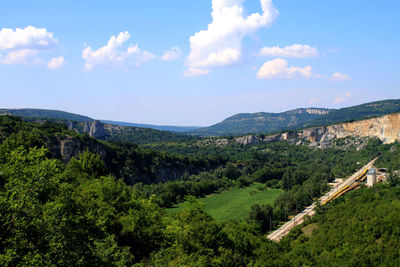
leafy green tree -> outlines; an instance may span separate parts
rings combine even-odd
[[[272,230],[273,224],[273,220],[274,216],[273,212],[273,208],[269,205],[268,204],[264,205],[254,204],[251,208],[250,212],[249,213],[249,219],[254,221],[259,225],[261,232],[265,233],[266,232],[270,230]]]
[[[72,157],[68,163],[65,170],[64,175],[64,179],[71,181],[79,177],[86,179],[94,178],[99,177],[106,174],[106,168],[104,162],[101,160],[99,155],[94,153],[87,151],[80,153],[78,157]]]

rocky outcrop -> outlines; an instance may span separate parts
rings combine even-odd
[[[105,146],[95,140],[89,139],[84,141],[75,137],[68,136],[61,138],[52,138],[46,141],[50,151],[53,155],[53,157],[60,159],[64,162],[68,162],[72,157],[77,157],[81,153],[85,151],[86,149],[94,153],[99,154],[102,159],[105,160],[107,153]]]
[[[90,136],[92,137],[101,139],[107,136],[109,133],[107,132],[106,125],[99,121],[75,122],[77,121],[64,121],[67,126],[69,130],[73,130],[79,133],[86,133]]]
[[[99,121],[90,121],[84,123],[83,130],[84,133],[88,133],[90,137],[91,136],[95,138],[99,138],[103,137],[107,135],[107,133],[105,129],[104,124]]]
[[[324,115],[330,113],[330,110],[326,109],[312,108],[303,108],[292,111],[295,114],[304,114],[304,113],[316,115]]]
[[[287,132],[266,136],[262,138],[254,135],[249,135],[233,139],[228,143],[235,143],[245,145],[254,145],[262,142],[267,143],[281,141],[288,141],[299,145],[307,143],[312,147],[316,147],[325,148],[330,146],[334,140],[341,138],[350,137],[363,138],[367,137],[380,139],[384,144],[392,143],[396,141],[400,141],[400,112],[391,114],[375,118],[327,126],[307,128],[303,130]],[[353,144],[360,148],[365,144],[360,138],[351,143],[345,144],[347,146]],[[214,140],[211,144],[218,144],[220,139]],[[228,140],[224,139],[224,145]]]
[[[260,143],[262,140],[262,139],[253,135],[248,135],[250,136],[245,136],[237,138],[234,139],[235,142],[244,145],[251,145]]]
[[[396,113],[374,118],[352,122],[339,124],[323,127],[315,127],[303,130],[298,132],[298,136],[311,142],[326,143],[338,138],[342,138],[352,136],[378,138],[385,144],[392,143],[396,141],[400,141],[400,113]]]

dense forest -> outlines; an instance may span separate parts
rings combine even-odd
[[[400,144],[384,145],[378,140],[371,139],[362,150],[330,148],[323,150],[281,142],[251,146],[233,145],[224,147],[208,146],[194,146],[192,141],[160,146],[142,147],[129,143],[99,141],[66,129],[65,124],[55,123],[36,124],[9,116],[0,116],[0,266],[29,265],[49,265],[72,266],[78,265],[125,266],[129,265],[146,266],[150,265],[191,266],[235,266],[254,265],[258,266],[329,265],[399,265],[398,205],[400,201],[398,173],[400,156]],[[382,155],[376,165],[387,168],[391,172],[388,184],[357,190],[319,209],[317,215],[296,229],[278,244],[265,239],[265,234],[310,203],[327,190],[327,183],[337,177],[346,177],[378,154]],[[217,222],[204,211],[204,206],[195,198],[234,187],[245,187],[256,181],[268,188],[282,188],[284,192],[273,205],[254,205],[246,221]],[[56,153],[65,141],[79,143],[67,158]],[[173,215],[166,213],[165,208],[184,200],[190,204],[183,211]]]

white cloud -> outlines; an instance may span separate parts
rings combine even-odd
[[[349,93],[347,93],[343,96],[339,96],[335,98],[334,103],[334,104],[338,104],[349,101],[351,97],[351,94]]]
[[[127,70],[133,67],[138,67],[143,63],[156,57],[152,53],[147,51],[143,51],[136,45],[131,44],[127,49],[124,49],[124,43],[129,40],[130,36],[129,32],[125,31],[118,34],[118,36],[111,36],[111,37],[105,46],[101,47],[97,50],[93,50],[90,46],[86,47],[82,52],[82,57],[85,61],[85,66],[86,70],[91,70],[96,67],[100,67],[104,68],[108,70],[114,70],[118,69]]]
[[[58,42],[56,38],[54,38],[53,33],[49,32],[44,28],[37,28],[33,26],[28,26],[22,29],[17,27],[15,30],[8,28],[2,28],[0,31],[0,50],[21,49],[45,49],[54,48]]]
[[[285,59],[279,58],[265,62],[263,66],[260,69],[257,74],[257,78],[262,79],[282,79],[305,78],[309,78],[313,76],[312,70],[312,66],[307,66],[303,68],[300,67],[288,66],[288,62]]]
[[[38,56],[39,52],[46,51],[50,51],[57,46],[58,40],[53,35],[53,33],[49,32],[44,28],[37,28],[33,26],[28,26],[24,28],[9,29],[11,28],[2,28],[0,31],[0,63],[8,65],[15,64],[26,64],[30,65],[39,64],[44,61]]]
[[[182,56],[182,52],[180,48],[178,47],[172,47],[168,50],[164,51],[164,53],[161,58],[161,60],[166,61],[170,61],[178,59]]]
[[[262,13],[254,13],[246,17],[244,15],[243,0],[212,0],[212,21],[208,26],[207,30],[203,30],[196,33],[189,38],[191,51],[186,60],[187,70],[183,73],[187,76],[193,76],[205,74],[209,72],[209,68],[214,67],[226,66],[238,63],[242,55],[242,41],[245,36],[255,32],[260,28],[270,25],[274,21],[278,14],[277,10],[272,3],[272,0],[260,0]]]
[[[52,69],[56,69],[62,67],[64,65],[65,61],[63,56],[58,56],[60,57],[55,57],[50,60],[47,65],[47,68]]]
[[[36,55],[38,55],[38,51],[37,50],[29,49],[21,49],[19,50],[11,51],[4,57],[0,57],[0,63],[6,65],[12,65],[19,64],[32,65],[39,64],[43,61]]]
[[[316,47],[312,47],[308,45],[296,44],[290,46],[286,46],[283,48],[277,46],[271,47],[264,47],[260,49],[260,55],[265,56],[277,57],[296,58],[303,58],[314,57],[318,56],[318,51]]]
[[[345,81],[350,80],[350,76],[339,72],[335,72],[337,73],[332,74],[329,79],[331,81]]]

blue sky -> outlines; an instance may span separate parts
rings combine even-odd
[[[321,107],[338,108],[383,99],[400,98],[400,34],[399,1],[321,1],[309,0],[273,1],[267,0],[135,1],[4,1],[0,10],[0,77],[1,89],[0,108],[43,108],[63,110],[102,119],[168,125],[208,125],[216,123],[233,114],[245,112],[278,112],[301,107]]]

